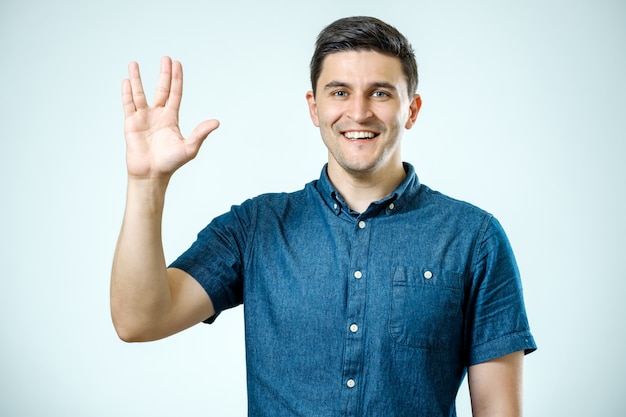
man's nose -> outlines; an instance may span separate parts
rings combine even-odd
[[[346,112],[348,117],[355,122],[360,123],[372,117],[373,113],[371,108],[371,104],[367,97],[361,96],[352,96],[348,104],[348,107]]]

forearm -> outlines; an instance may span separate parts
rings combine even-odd
[[[162,215],[167,181],[139,180],[129,179],[125,214],[113,260],[110,295],[111,299],[111,313],[116,330],[121,338],[128,341],[147,339],[145,333],[156,320],[171,307],[171,296],[162,244],[161,231]]]
[[[469,368],[468,377],[473,415],[475,417],[522,417],[522,395],[523,351],[518,351]]]

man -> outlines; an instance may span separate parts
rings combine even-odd
[[[414,125],[421,105],[417,89],[417,67],[410,43],[394,28],[374,18],[356,17],[335,21],[320,33],[311,65],[312,90],[306,94],[310,115],[328,150],[328,162],[318,179],[296,193],[263,195],[247,201],[212,221],[198,236],[197,241],[168,268],[165,263],[160,234],[165,191],[172,173],[195,156],[206,136],[219,126],[216,120],[201,122],[186,140],[178,130],[178,113],[182,92],[182,65],[164,57],[153,107],[147,105],[136,63],[129,65],[130,79],[123,82],[128,179],[127,206],[112,269],[111,302],[113,320],[119,336],[125,341],[147,341],[166,337],[202,321],[212,322],[222,310],[244,303],[245,317],[249,416],[454,416],[456,391],[467,372],[474,416],[521,416],[522,357],[536,348],[526,318],[519,276],[510,246],[500,225],[491,215],[471,205],[447,197],[420,184],[413,167],[401,159],[401,136]]]

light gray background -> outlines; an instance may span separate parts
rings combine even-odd
[[[304,98],[314,38],[322,27],[338,17],[361,14],[375,15],[397,26],[415,45],[421,76],[419,91],[425,101],[416,126],[404,136],[404,158],[414,164],[424,184],[487,209],[499,217],[513,243],[523,275],[528,312],[539,349],[525,360],[525,407],[527,416],[621,416],[626,364],[623,353],[626,286],[624,260],[625,213],[626,7],[622,1],[595,0],[579,1],[320,1],[305,3],[290,1],[63,1],[1,0],[0,5],[0,121],[1,247],[0,316],[0,415],[9,416],[243,416],[246,408],[241,308],[224,313],[214,326],[200,325],[167,340],[149,344],[125,344],[117,339],[109,318],[108,287],[110,264],[124,206],[125,172],[120,88],[129,60],[139,61],[148,93],[154,89],[161,56],[167,54],[183,62],[186,76],[181,122],[184,133],[204,118],[219,118],[223,126],[206,141],[197,159],[180,171],[171,183],[164,222],[165,250],[169,261],[186,248],[209,219],[248,197],[270,191],[296,190],[318,176],[326,155],[318,133],[309,120]],[[458,400],[459,416],[471,415],[465,387]]]

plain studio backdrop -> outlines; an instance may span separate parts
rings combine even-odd
[[[215,216],[247,198],[264,192],[297,190],[318,175],[327,156],[317,130],[310,122],[304,96],[309,87],[308,65],[317,32],[339,16],[372,15],[386,20],[408,36],[415,48],[420,71],[419,92],[425,101],[416,126],[404,135],[404,159],[413,163],[423,184],[491,211],[503,224],[514,247],[522,274],[529,317],[539,349],[525,360],[525,411],[528,416],[623,416],[624,337],[626,332],[625,204],[626,108],[626,6],[619,0],[553,1],[322,1],[303,3],[288,1],[63,1],[2,0],[0,4],[1,154],[0,254],[3,272],[0,283],[0,416],[244,416],[246,408],[242,307],[224,313],[213,326],[199,325],[168,339],[148,344],[125,344],[117,338],[111,323],[108,302],[110,265],[123,213],[126,181],[121,86],[129,61],[138,60],[151,101],[163,54],[182,61],[186,73],[180,128],[187,134],[201,119],[218,118],[223,125],[207,139],[197,159],[180,170],[170,184],[164,221],[165,252],[169,262],[190,245],[198,231]],[[459,416],[471,415],[465,382],[457,403]]]

